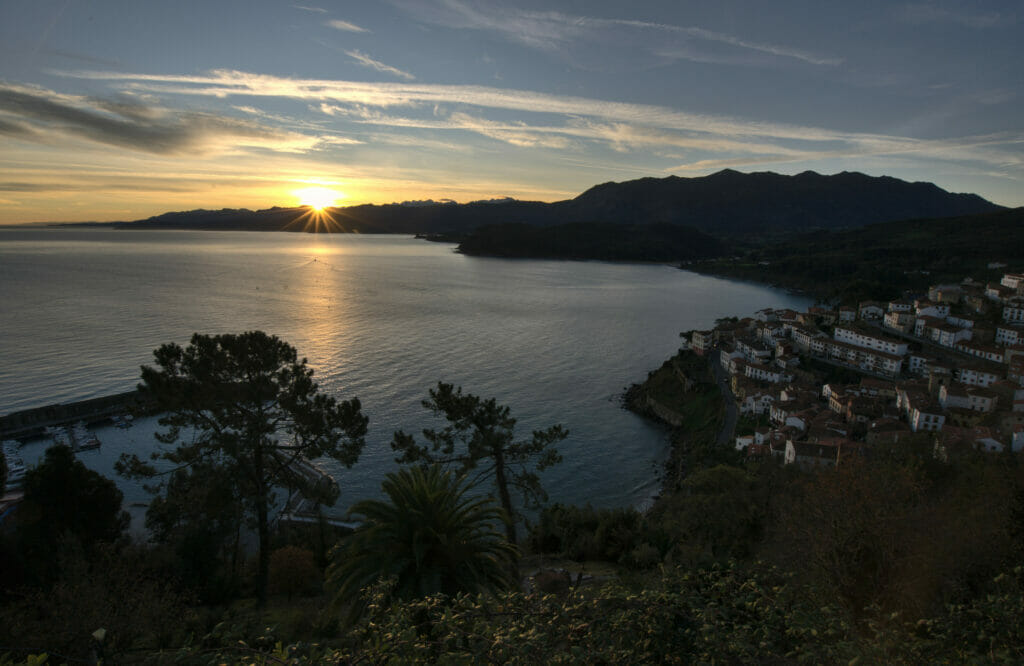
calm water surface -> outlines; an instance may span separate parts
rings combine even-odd
[[[380,480],[395,465],[388,442],[397,428],[413,432],[435,424],[419,403],[439,380],[510,406],[522,432],[560,422],[571,434],[560,448],[565,460],[543,478],[553,500],[608,506],[642,505],[656,492],[658,467],[668,451],[665,433],[618,406],[623,387],[642,379],[678,348],[680,330],[709,327],[717,317],[750,314],[763,307],[805,307],[807,300],[777,290],[694,274],[666,266],[473,258],[454,253],[452,245],[427,243],[410,237],[227,232],[124,231],[103,229],[4,229],[0,239],[0,413],[130,390],[138,382],[139,366],[152,361],[152,350],[166,342],[186,343],[193,332],[218,333],[260,329],[280,336],[308,358],[323,389],[340,398],[359,397],[371,423],[364,455],[352,470],[326,465],[342,485],[342,498],[332,512],[341,516],[353,501],[379,495]],[[128,431],[100,428],[103,450],[80,454],[87,464],[108,476],[120,451],[152,451],[155,422],[146,420]],[[145,501],[142,489],[122,482],[128,501]],[[27,462],[38,458],[45,446],[39,442],[22,450]]]

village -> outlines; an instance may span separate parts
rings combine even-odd
[[[718,320],[714,329],[689,332],[688,349],[721,365],[740,416],[734,445],[749,456],[775,456],[787,463],[810,469],[837,465],[844,457],[903,442],[927,446],[940,460],[972,449],[993,453],[1024,450],[1024,273],[1005,273],[999,283],[983,284],[968,278],[957,284],[933,285],[926,293],[884,303],[871,301],[837,307],[812,306],[805,312],[765,309],[748,318]]]

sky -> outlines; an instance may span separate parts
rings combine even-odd
[[[650,1],[492,2],[488,0],[235,1],[229,0],[0,0],[0,223],[133,220],[173,210],[290,206],[325,201],[339,205],[449,199],[461,202],[502,197],[547,201],[571,198],[595,184],[651,176],[702,176],[727,168],[784,173],[853,171],[935,183],[952,192],[974,192],[1000,205],[1024,206],[1024,2]]]

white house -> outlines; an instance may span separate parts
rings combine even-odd
[[[1004,322],[1013,323],[1024,323],[1024,303],[1017,301],[1006,305],[1003,310],[1002,318]]]
[[[990,390],[972,386],[954,385],[941,385],[939,391],[938,400],[943,409],[958,408],[987,413],[994,411],[997,401],[997,396]]]
[[[691,334],[690,343],[692,350],[699,355],[705,355],[714,346],[714,340],[713,331],[708,330],[704,331],[695,331]]]
[[[915,321],[913,330],[915,335],[919,337],[927,337],[927,330],[930,328],[943,322],[943,320],[931,315],[919,315]]]
[[[885,316],[885,311],[881,304],[873,301],[864,301],[859,304],[858,311],[859,318],[869,320],[880,320]]]
[[[1001,285],[1018,291],[1024,283],[1024,274],[1006,273],[1008,274],[1004,274],[1000,282]]]
[[[1017,293],[1016,289],[1007,287],[1000,284],[990,283],[986,285],[985,295],[989,300],[997,302],[1004,302],[1015,297]]]
[[[997,326],[995,336],[995,343],[1005,345],[1015,345],[1024,342],[1024,330],[1007,326]]]
[[[916,319],[914,314],[910,312],[892,311],[885,314],[883,322],[884,326],[891,329],[906,333],[912,329]]]
[[[779,340],[786,337],[786,328],[783,324],[776,322],[767,322],[759,326],[757,330],[757,335],[760,340],[766,344],[772,346],[776,345]]]
[[[927,300],[920,299],[915,302],[915,312],[918,317],[925,316],[931,316],[941,318],[947,317],[950,313],[950,307],[948,303],[934,303]]]
[[[1001,378],[1000,374],[993,370],[977,366],[965,366],[954,369],[954,376],[956,380],[963,384],[975,386],[980,386],[986,388],[990,386]]]
[[[941,346],[953,348],[958,342],[972,339],[972,329],[966,328],[959,328],[949,324],[944,323],[931,329],[931,338]]]
[[[888,302],[888,312],[896,312],[911,313],[913,310],[913,304],[907,301],[901,300],[897,300]]]
[[[740,404],[740,414],[765,414],[770,412],[771,405],[775,401],[775,397],[769,393],[748,393]]]
[[[743,364],[742,369],[745,376],[759,381],[763,381],[773,383],[779,383],[783,381],[789,381],[791,377],[775,367],[752,363],[747,362]]]
[[[1004,362],[1004,352],[1002,348],[970,341],[959,341],[955,348],[962,353],[977,357],[987,361],[999,363]]]
[[[799,327],[793,327],[793,343],[795,348],[800,351],[807,353],[811,351],[811,344],[814,339],[822,336],[822,333]]]
[[[736,347],[736,351],[740,352],[747,361],[754,363],[770,359],[773,352],[764,343],[759,340],[737,338],[735,342]]]
[[[898,356],[906,355],[908,348],[907,343],[898,341],[869,332],[847,327],[837,326],[834,330],[834,339],[841,342]]]
[[[928,431],[937,431],[941,430],[945,420],[945,415],[936,407],[926,403],[922,403],[912,408],[908,421],[913,432]]]
[[[928,373],[928,365],[932,362],[933,358],[917,353],[910,353],[907,358],[908,368],[909,373],[921,375]]]

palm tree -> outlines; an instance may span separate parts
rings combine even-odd
[[[351,512],[363,516],[365,523],[351,536],[334,549],[327,583],[335,588],[335,605],[352,604],[350,619],[358,616],[364,607],[359,592],[378,581],[392,579],[391,598],[406,600],[438,593],[453,595],[459,592],[478,593],[512,588],[516,583],[514,574],[517,551],[499,532],[505,515],[492,499],[485,497],[467,497],[468,486],[438,466],[406,468],[387,475],[382,487],[390,501],[367,500],[357,503]]]

